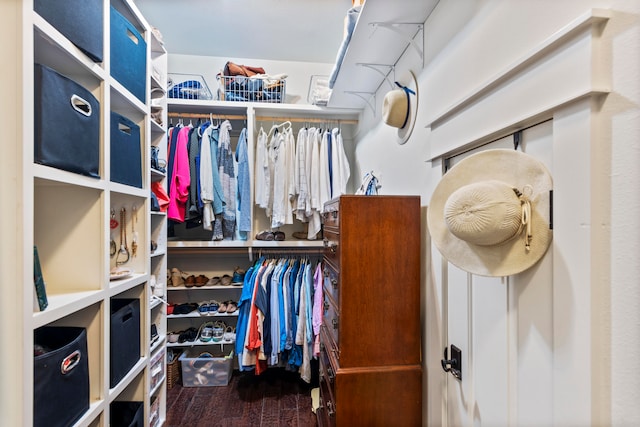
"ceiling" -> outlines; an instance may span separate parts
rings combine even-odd
[[[351,0],[135,0],[136,4],[148,22],[160,30],[168,53],[237,58],[263,59],[304,62],[334,63],[342,39],[344,18],[352,4]]]

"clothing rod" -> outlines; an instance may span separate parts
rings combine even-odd
[[[203,118],[207,119],[211,117],[218,119],[237,120],[246,120],[248,116],[244,115],[223,115],[212,113],[188,113],[168,112],[168,118]]]
[[[264,122],[265,121],[288,121],[293,122],[312,123],[316,123],[337,122],[341,124],[358,124],[358,120],[353,119],[327,118],[319,118],[315,117],[313,118],[291,117],[280,117],[260,116],[256,116],[256,121]]]
[[[324,118],[310,117],[306,118],[300,117],[280,117],[260,116],[256,116],[256,120],[261,122],[268,121],[285,121],[307,123],[316,123],[337,122],[340,124],[358,124],[358,120],[352,119],[328,118]],[[213,117],[217,119],[238,120],[247,120],[247,115],[222,115],[214,113],[190,113],[168,112],[168,118],[202,118],[206,119]]]

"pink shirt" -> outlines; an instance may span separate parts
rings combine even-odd
[[[172,179],[170,183],[170,197],[167,215],[169,219],[179,222],[183,222],[185,217],[186,209],[186,202],[189,195],[190,177],[189,160],[187,146],[191,127],[185,127],[180,129],[177,137],[173,165],[173,172]]]

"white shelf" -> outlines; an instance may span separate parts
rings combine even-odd
[[[153,120],[150,121],[151,125],[151,131],[155,133],[165,134],[167,130],[166,129],[165,127],[159,124]]]
[[[182,343],[168,343],[166,348],[173,348],[190,347],[197,346],[226,345],[235,345],[235,340],[229,341],[212,341],[204,342],[199,339],[197,339],[192,342],[186,341]]]
[[[199,314],[198,310],[196,309],[192,312],[187,314],[181,315],[167,315],[167,320],[175,319],[198,318],[205,320],[218,317],[238,317],[239,315],[238,310],[230,314],[228,313],[217,313],[210,315],[203,315]],[[189,288],[192,289],[194,288]]]
[[[151,389],[150,394],[151,395],[155,395],[160,389],[160,388],[164,386],[166,379],[166,375],[161,378],[153,389]]]
[[[33,164],[33,177],[38,180],[43,180],[35,183],[38,185],[53,185],[66,184],[78,187],[84,187],[99,190],[107,190],[107,182],[104,180],[80,175],[55,168],[39,164]]]
[[[150,347],[150,354],[154,354],[155,353],[164,346],[166,337],[165,335],[158,335],[158,339],[154,342],[152,344]]]
[[[167,242],[167,247],[175,249],[210,249],[217,248],[221,249],[228,248],[228,249],[239,248],[315,248],[323,246],[323,240],[294,240],[274,241],[252,240],[243,241],[239,240],[208,241],[190,240],[174,240]]]
[[[241,290],[243,285],[231,285],[227,286],[219,285],[215,285],[213,286],[203,286],[199,287],[195,286],[191,287],[181,286],[174,287],[170,286],[166,289],[169,291],[178,291],[201,290],[222,290],[237,289]]]
[[[33,313],[33,319],[32,328],[35,329],[48,324],[54,321],[68,316],[82,308],[101,302],[105,297],[104,291],[100,290],[92,291],[73,292],[62,294],[47,295],[48,301],[48,306],[45,311]]]
[[[149,357],[141,357],[131,369],[118,384],[114,387],[109,389],[109,393],[111,400],[115,400],[115,398],[121,394],[137,376],[141,374],[147,367],[149,361]]]
[[[128,290],[140,285],[149,279],[147,273],[134,273],[133,275],[127,278],[118,280],[114,280],[110,281],[109,286],[110,296],[114,296]]]
[[[390,72],[399,59],[410,46],[408,39],[417,35],[417,41],[422,45],[420,38],[424,37],[418,25],[422,25],[440,0],[417,1],[413,0],[396,0],[391,8],[386,0],[368,0],[363,6],[342,63],[328,102],[327,107],[363,109],[367,104],[365,100],[349,92],[356,92],[367,98],[376,93],[381,84],[385,84],[385,78],[380,72],[360,64],[376,65],[385,74]],[[393,30],[377,25],[378,23],[389,24],[400,24]],[[411,54],[421,55],[417,51]],[[389,78],[393,79],[393,72]]]

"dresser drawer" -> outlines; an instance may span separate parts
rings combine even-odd
[[[324,226],[325,230],[327,228],[337,232],[339,227],[339,199],[335,199],[334,201],[328,202],[325,206],[325,211],[322,216]]]
[[[318,423],[319,426],[324,427],[335,427],[336,425],[335,403],[330,394],[327,381],[320,377],[319,386],[320,384],[320,402],[318,410],[316,411]]]
[[[325,293],[329,294],[338,308],[340,303],[339,296],[340,286],[339,277],[339,273],[333,265],[329,262],[325,262],[324,267],[323,273],[324,277],[324,281],[323,285]]]
[[[326,230],[323,233],[324,238],[323,241],[324,245],[324,249],[323,253],[325,259],[331,261],[338,269],[340,266],[340,259],[339,234]]]
[[[325,381],[327,385],[326,390],[328,393],[326,400],[330,400],[335,402],[335,371],[332,367],[329,359],[329,355],[325,352],[321,351],[319,359],[320,372],[319,373],[320,377],[320,381]]]
[[[335,307],[329,296],[325,294],[324,297],[323,307],[324,311],[323,316],[323,322],[330,337],[333,341],[339,345],[339,313],[337,307]]]

